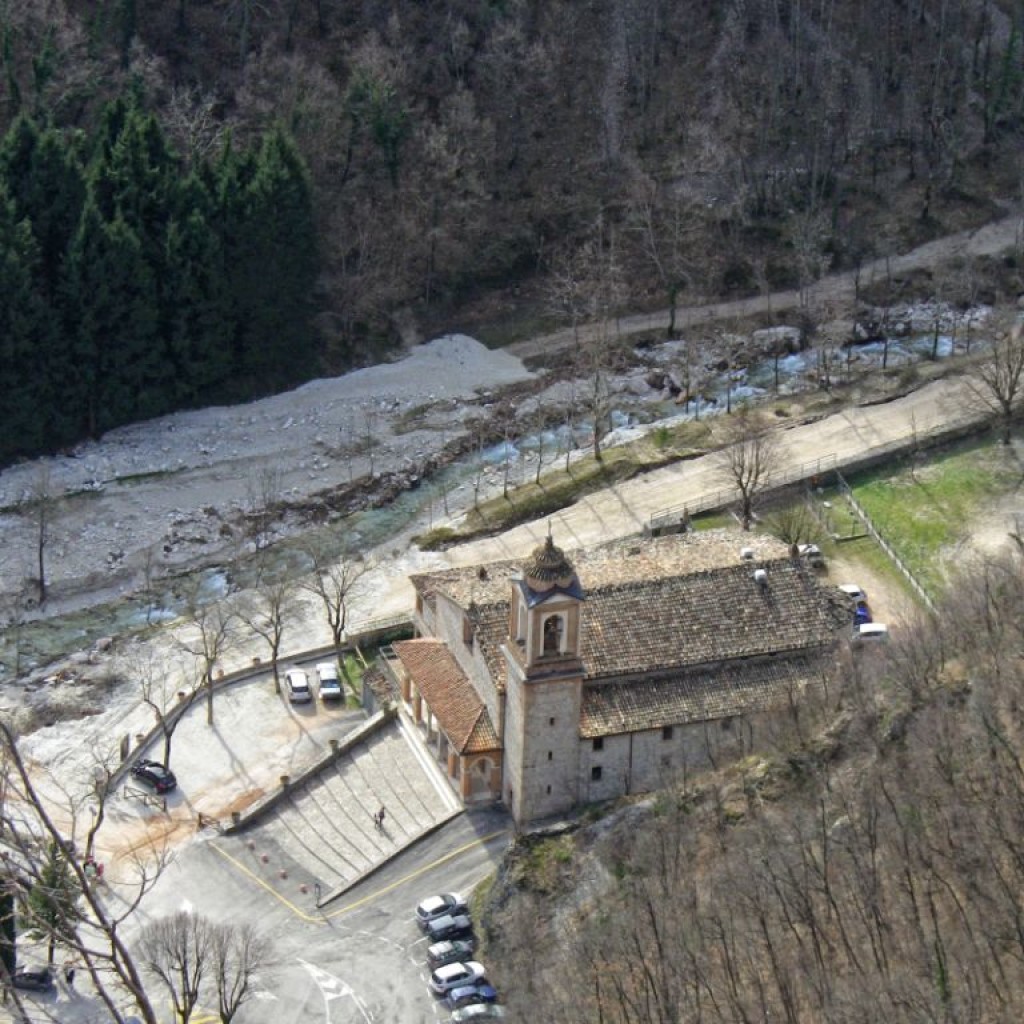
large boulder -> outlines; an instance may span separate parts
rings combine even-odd
[[[755,348],[769,354],[777,352],[788,354],[796,353],[802,350],[802,332],[798,327],[782,325],[773,327],[755,330],[750,337]]]

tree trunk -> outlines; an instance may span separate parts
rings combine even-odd
[[[207,724],[211,727],[214,723],[213,679],[213,669],[212,666],[206,671],[206,692],[207,714]]]

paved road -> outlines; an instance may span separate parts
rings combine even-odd
[[[494,871],[509,840],[509,821],[502,813],[483,811],[462,815],[347,894],[343,900],[321,912],[314,906],[313,895],[286,897],[225,854],[217,837],[191,844],[171,860],[139,912],[126,921],[122,933],[131,945],[134,931],[152,919],[183,910],[230,924],[250,923],[273,941],[277,965],[256,979],[256,999],[245,1007],[242,1017],[248,1024],[435,1024],[446,1015],[427,990],[426,942],[413,920],[414,905],[427,894],[455,889],[467,892]],[[26,998],[31,1023],[59,1020],[63,1024],[100,1024],[110,1019],[80,971],[75,993],[69,993],[62,981],[57,992]],[[205,1007],[191,1018],[191,1024],[215,1024],[218,1017]],[[155,983],[151,988],[164,1024],[173,1024],[170,1007],[159,1002]],[[0,1008],[0,1022],[12,1020],[6,1008]]]
[[[670,506],[696,505],[701,499],[728,486],[728,479],[722,472],[721,456],[710,455],[668,466],[585,497],[566,509],[495,536],[452,547],[445,555],[452,565],[466,565],[506,558],[520,558],[547,537],[549,525],[557,543],[566,548],[584,547],[642,532],[653,514]],[[782,465],[797,466],[834,458],[838,466],[862,458],[867,451],[910,440],[971,412],[966,388],[960,378],[935,381],[904,397],[883,404],[848,408],[823,419],[781,430]]]
[[[682,328],[793,310],[808,302],[813,305],[850,303],[859,290],[888,277],[931,267],[960,258],[994,255],[1024,244],[1024,219],[1018,210],[1009,215],[978,228],[943,237],[920,246],[906,253],[869,261],[857,270],[829,275],[814,284],[805,295],[793,290],[679,309],[676,313],[676,327]],[[600,324],[585,324],[575,330],[565,329],[510,345],[508,351],[524,360],[569,347],[577,341],[584,343],[599,336],[602,328]],[[668,309],[651,313],[623,317],[616,321],[617,332],[624,336],[666,329],[670,321]]]

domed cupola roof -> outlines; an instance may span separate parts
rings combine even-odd
[[[562,550],[554,544],[550,533],[544,542],[535,549],[523,567],[523,582],[535,600],[540,599],[558,590],[582,598],[580,586],[574,566]]]

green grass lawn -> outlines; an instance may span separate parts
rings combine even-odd
[[[1020,479],[1020,468],[1006,449],[992,439],[967,441],[924,457],[911,458],[858,475],[849,481],[855,497],[887,540],[926,589],[936,593],[945,583],[941,568],[941,553],[965,537],[972,521],[982,507],[1017,485]]]

